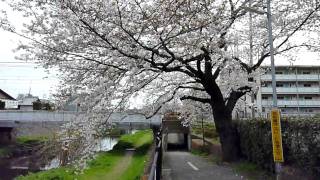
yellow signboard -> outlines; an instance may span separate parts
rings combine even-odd
[[[280,117],[280,113],[278,109],[272,109],[271,114],[271,125],[272,135],[273,153],[274,161],[277,162],[283,162],[284,160],[283,156],[282,139],[281,130]]]

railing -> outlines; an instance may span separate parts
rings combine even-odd
[[[159,180],[161,179],[162,161],[162,129],[161,126],[159,130],[156,134],[155,141],[156,139],[156,147],[154,157],[152,163],[151,169],[149,175],[148,180]]]
[[[298,100],[300,101],[294,100],[278,100],[278,106],[283,107],[298,107],[296,106],[304,107],[311,106],[315,107],[319,107],[320,105],[320,101],[316,100]],[[262,106],[272,106],[272,101],[270,100],[262,100],[261,102]]]
[[[319,81],[319,76],[316,74],[296,74],[298,75],[292,74],[277,74],[276,76],[276,80],[279,81],[311,81]],[[271,74],[265,74],[267,75],[262,75],[261,78],[262,81],[271,81],[272,79]]]
[[[293,87],[277,87],[277,93],[286,94],[310,94],[319,93],[319,87],[297,87],[299,88]],[[262,87],[261,90],[262,94],[272,94],[272,87]]]
[[[33,122],[52,121],[70,121],[76,116],[76,112],[60,111],[53,111],[55,112],[47,111],[33,111],[13,110],[1,110],[0,113],[0,121],[10,121],[29,122]]]
[[[77,115],[84,115],[84,113],[72,111],[33,111],[13,110],[0,110],[0,121],[11,121],[28,122],[37,121],[35,122],[48,121],[71,121],[77,117]],[[143,115],[141,114],[136,114],[132,113],[132,114],[127,113],[123,112],[125,113],[114,113],[110,116],[109,121],[110,123],[114,123],[127,124],[133,123],[140,124],[138,123],[158,125],[161,123],[161,117],[160,115],[156,115],[149,119],[145,119],[147,118]]]

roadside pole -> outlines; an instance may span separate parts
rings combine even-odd
[[[252,17],[252,13],[253,12],[249,11],[249,51],[250,49],[249,54],[250,66],[253,66],[253,30]],[[252,90],[251,95],[251,102],[252,106],[251,113],[251,118],[255,118],[255,106],[254,104],[255,94]],[[251,4],[252,4],[250,0],[249,2],[249,7],[251,10]],[[250,79],[251,77],[253,82],[254,80],[254,78],[251,74]]]
[[[204,148],[205,144],[205,134],[203,133],[205,133],[204,129],[204,125],[203,118],[204,120],[203,115],[203,111],[202,114],[202,118],[201,116],[202,120],[202,135],[203,145]]]
[[[272,137],[273,147],[273,153],[275,165],[275,169],[276,175],[277,180],[281,180],[281,168],[282,170],[281,164],[283,161],[283,154],[282,145],[281,130],[280,113],[277,107],[277,101],[276,84],[275,75],[274,54],[273,40],[272,29],[272,23],[271,4],[271,0],[267,0],[267,14],[268,34],[270,50],[271,68],[272,78],[273,100],[273,110],[272,110],[270,115],[271,119]]]

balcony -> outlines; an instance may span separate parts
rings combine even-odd
[[[295,88],[297,87],[277,87],[276,90],[277,90],[277,94],[316,94],[320,93],[320,87],[301,87]],[[261,89],[261,93],[264,94],[272,94],[272,87],[262,87]]]
[[[299,75],[291,74],[276,74],[276,81],[297,81],[319,81],[319,76],[316,74],[297,74]],[[272,79],[272,78],[271,74],[264,74],[266,75],[262,75],[261,78],[262,81],[271,81]]]
[[[311,107],[320,107],[320,101],[314,100],[298,100],[300,101],[294,100],[278,100],[277,102],[279,107]],[[273,103],[272,100],[262,100],[261,104],[265,107],[271,107]]]

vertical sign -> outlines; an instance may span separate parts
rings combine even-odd
[[[274,162],[283,162],[284,160],[283,155],[282,140],[281,129],[280,118],[280,114],[279,109],[272,109],[271,114],[271,124],[272,136],[273,152]]]

